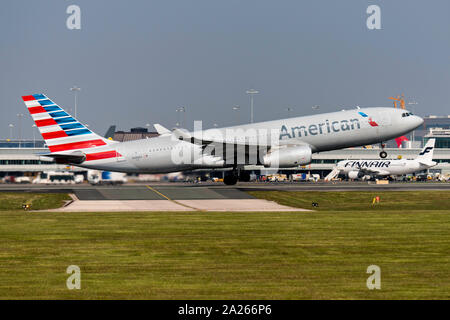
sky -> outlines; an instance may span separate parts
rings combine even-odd
[[[123,130],[156,122],[173,129],[182,116],[176,109],[181,106],[186,107],[184,127],[192,129],[194,120],[202,120],[204,128],[250,122],[250,99],[245,90],[253,88],[260,92],[254,98],[255,122],[365,106],[392,106],[391,96],[404,93],[407,102],[417,102],[413,110],[420,115],[450,115],[450,0],[419,1],[415,0],[382,1],[348,0],[269,1],[263,0],[149,0],[143,1],[69,0],[3,0],[0,15],[0,140],[10,137],[9,124],[14,124],[13,136],[19,136],[19,113],[25,114],[21,121],[23,139],[33,137],[32,121],[21,99],[22,95],[44,93],[66,110],[73,112],[75,94],[68,89],[75,85],[81,88],[78,97],[78,119],[102,136],[112,124]],[[379,5],[381,12],[381,30],[369,30],[365,22],[370,15],[365,12],[369,5]],[[81,30],[67,29],[66,22],[70,15],[65,12],[70,5],[79,5],[81,12]],[[241,108],[237,111],[232,108],[237,105]]]

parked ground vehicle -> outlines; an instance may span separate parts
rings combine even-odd
[[[316,182],[320,179],[320,175],[318,174],[303,173],[300,173],[296,174],[292,174],[290,177],[290,181],[311,181]]]
[[[93,170],[89,170],[88,173],[88,181],[89,183],[94,185],[99,184],[109,184],[113,185],[118,184],[122,184],[126,182],[127,180],[126,175],[125,173],[115,172],[105,171]]]
[[[34,184],[74,184],[83,183],[84,179],[83,175],[76,175],[72,172],[66,171],[47,171],[39,174],[32,182]]]
[[[19,176],[21,177],[16,177],[15,179],[15,183],[31,183],[31,178],[27,176]]]

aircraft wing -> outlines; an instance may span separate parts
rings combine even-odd
[[[283,145],[287,144],[292,145],[292,141],[289,142],[277,139],[275,143],[269,140],[264,140],[255,138],[249,139],[244,136],[223,137],[220,131],[215,132],[212,129],[211,132],[196,132],[192,133],[182,129],[177,128],[172,131],[176,138],[196,144],[200,145],[217,144],[224,144],[250,146],[271,147],[275,145]],[[298,146],[302,145],[309,146],[307,143],[297,142],[296,145]]]
[[[236,135],[229,138],[223,136],[219,130],[210,132],[204,132],[192,133],[178,128],[173,130],[173,134],[175,138],[201,146],[203,150],[203,155],[211,156],[222,160],[226,163],[229,163],[253,161],[258,162],[261,156],[281,147],[293,147],[306,146],[312,148],[309,144],[299,141],[292,145],[292,141],[289,142],[277,139],[273,142],[266,138],[268,140],[252,138]]]

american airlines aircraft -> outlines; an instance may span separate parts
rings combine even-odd
[[[53,158],[58,163],[65,163],[92,169],[133,173],[163,173],[208,168],[232,168],[225,177],[224,182],[230,185],[249,179],[249,174],[243,170],[243,166],[251,164],[277,168],[292,167],[309,164],[312,158],[312,153],[349,147],[378,143],[401,136],[415,129],[423,123],[423,119],[401,109],[387,108],[360,108],[329,113],[249,124],[231,127],[203,130],[197,128],[192,132],[179,129],[169,130],[158,124],[154,126],[161,135],[155,138],[123,142],[118,142],[106,139],[93,132],[43,94],[35,94],[22,97],[29,111],[50,151],[44,156]],[[387,155],[383,149],[379,156],[383,158]]]
[[[331,172],[326,178],[328,181],[333,175],[343,174],[347,176],[351,179],[358,179],[363,178],[366,176],[384,176],[409,174],[425,170],[437,165],[433,160],[432,162],[435,139],[430,139],[419,154],[416,159],[410,160],[404,159],[382,160],[349,160],[341,161],[337,164],[336,169]]]

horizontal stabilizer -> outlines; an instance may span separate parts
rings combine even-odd
[[[42,154],[41,156],[52,158],[57,162],[55,163],[69,163],[80,164],[86,160],[86,156],[83,152],[79,151],[74,151],[76,152],[68,153],[54,153]]]
[[[432,167],[438,164],[434,161],[420,160],[418,160],[420,164],[424,165],[428,167]]]

